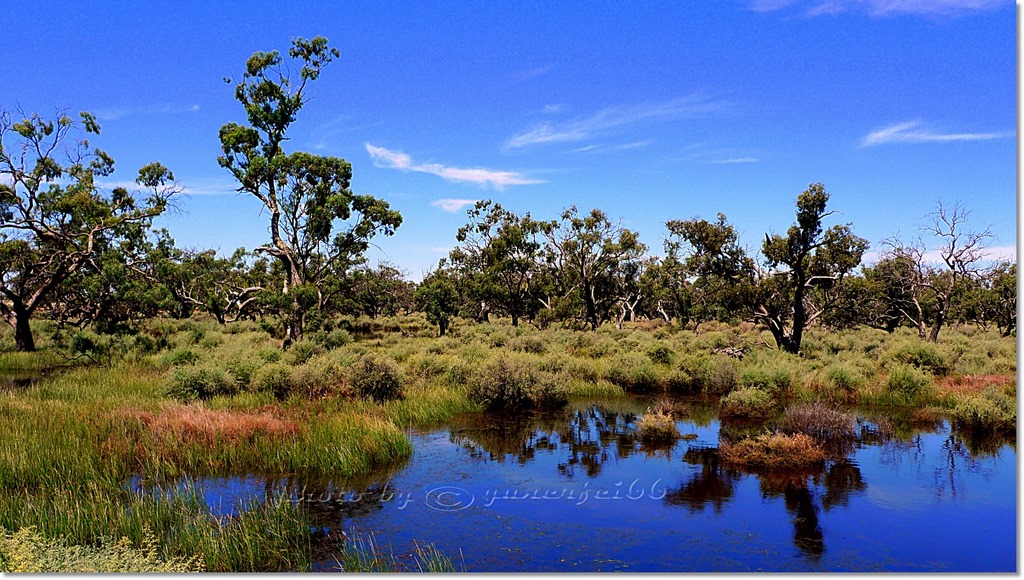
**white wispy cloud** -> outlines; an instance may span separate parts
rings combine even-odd
[[[233,195],[237,194],[238,183],[230,178],[194,178],[185,180],[178,180],[174,183],[181,195],[196,196],[219,195]],[[119,180],[101,180],[96,183],[102,190],[112,190],[119,187],[132,192],[145,190],[142,186],[133,181]]]
[[[594,144],[570,150],[566,153],[595,153],[631,150],[646,147],[654,143],[654,140],[644,140],[620,144],[606,145],[600,145]]]
[[[563,112],[567,108],[565,104],[559,103],[545,104],[542,110],[544,114],[555,114]]]
[[[132,116],[145,115],[170,114],[175,114],[200,111],[201,107],[197,104],[187,105],[187,106],[164,104],[157,105],[121,108],[102,108],[94,111],[96,118],[102,121],[110,121]]]
[[[645,122],[676,120],[695,117],[719,110],[725,105],[702,95],[692,95],[660,103],[613,107],[604,109],[588,117],[582,117],[562,122],[545,122],[509,138],[502,147],[506,150],[512,150],[530,146],[551,143],[579,142],[616,132]]]
[[[862,12],[874,17],[901,15],[946,16],[960,16],[976,12],[993,10],[1010,4],[1005,0],[749,0],[748,6],[752,11],[765,12],[776,11],[798,6],[806,16],[835,15],[850,12]]]
[[[446,212],[452,213],[456,213],[468,206],[474,205],[479,200],[473,199],[460,199],[444,198],[431,202],[431,206],[439,208]]]
[[[987,140],[1010,137],[1015,135],[1011,132],[961,133],[944,133],[924,128],[920,121],[907,121],[872,131],[861,140],[861,146],[866,147],[888,143],[917,143],[940,142],[969,141]]]
[[[760,161],[757,157],[746,156],[748,157],[732,157],[728,158],[709,161],[708,163],[715,164],[733,164],[756,163]]]
[[[404,152],[391,150],[366,143],[365,147],[377,167],[432,174],[453,182],[473,183],[482,186],[492,186],[498,189],[502,189],[507,186],[543,183],[543,181],[527,177],[518,172],[500,171],[482,168],[461,168],[451,167],[436,163],[414,163],[411,157]]]

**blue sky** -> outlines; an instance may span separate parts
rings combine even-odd
[[[89,110],[99,117],[104,133],[92,141],[116,158],[118,170],[109,184],[132,181],[139,166],[159,159],[190,193],[179,201],[180,212],[159,219],[181,246],[218,249],[253,248],[268,241],[267,220],[256,200],[236,193],[229,174],[217,165],[219,126],[245,120],[225,77],[240,77],[245,60],[256,50],[287,50],[291,38],[324,35],[343,53],[312,86],[313,98],[293,125],[290,148],[344,157],[354,165],[353,190],[386,198],[406,219],[393,238],[379,238],[372,259],[388,258],[418,280],[451,247],[471,200],[491,198],[514,211],[553,220],[569,205],[602,208],[660,254],[665,221],[725,213],[754,251],[766,232],[783,232],[793,221],[794,198],[811,182],[821,181],[832,194],[831,208],[876,250],[893,233],[912,238],[937,199],[971,208],[970,227],[991,228],[1004,255],[1016,245],[1016,29],[1014,4],[1006,0],[711,0],[703,2],[458,3],[324,3],[226,2],[16,2],[5,7],[2,108],[50,113],[58,109]]]

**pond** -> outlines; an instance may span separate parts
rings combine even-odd
[[[233,511],[247,499],[284,491],[308,507],[315,526],[355,534],[370,534],[397,554],[413,552],[414,544],[433,543],[466,571],[729,571],[815,571],[1012,572],[1016,570],[1016,452],[1013,442],[978,442],[959,438],[943,420],[917,426],[866,410],[857,411],[857,439],[852,448],[813,471],[756,474],[722,465],[717,454],[718,443],[764,428],[721,424],[712,410],[693,401],[689,417],[676,423],[687,439],[659,449],[642,445],[635,436],[636,423],[649,401],[618,401],[572,403],[566,410],[517,419],[484,415],[465,416],[443,427],[413,433],[413,458],[360,482],[310,482],[256,477],[197,480],[196,484],[215,511]],[[336,561],[326,556],[314,569],[335,570]]]

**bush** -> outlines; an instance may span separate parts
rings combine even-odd
[[[228,361],[227,365],[227,369],[235,379],[240,389],[245,389],[251,386],[255,374],[263,365],[263,361],[259,359],[246,355],[240,355]]]
[[[865,385],[865,379],[862,373],[857,369],[849,365],[839,363],[829,367],[825,375],[827,383],[831,391],[835,393],[839,399],[847,401],[855,399],[857,392]]]
[[[163,359],[165,363],[175,366],[187,365],[196,363],[199,359],[199,355],[189,348],[178,348],[164,355]]]
[[[146,529],[141,546],[137,547],[127,538],[123,537],[116,541],[107,540],[98,546],[69,545],[63,541],[46,539],[33,528],[25,528],[13,533],[0,536],[0,572],[7,573],[151,573],[203,572],[205,568],[201,557],[163,559],[158,554],[160,541]]]
[[[678,368],[670,373],[666,381],[667,388],[673,392],[688,394],[694,394],[711,390],[713,385],[716,372],[715,361],[706,355],[689,356],[685,355],[679,361]],[[731,384],[727,390],[731,390]]]
[[[189,401],[197,399],[208,399],[214,396],[234,394],[237,390],[237,384],[234,378],[222,367],[210,364],[211,365],[194,365],[177,367],[165,384],[164,393],[169,396],[182,401]]]
[[[659,380],[657,371],[649,359],[643,355],[634,352],[617,355],[610,361],[610,367],[605,378],[611,382],[620,386],[628,392],[646,392],[657,388]]]
[[[746,439],[735,444],[721,444],[719,448],[719,456],[724,462],[748,467],[770,469],[788,469],[816,465],[824,461],[825,455],[811,436],[799,433],[794,435],[768,434]]]
[[[741,383],[744,388],[756,389],[764,391],[775,397],[780,398],[792,388],[792,375],[788,369],[779,367],[775,368],[754,367],[745,369],[742,374]]]
[[[274,362],[263,366],[256,371],[252,377],[251,382],[251,388],[258,392],[268,392],[272,393],[279,398],[285,398],[292,389],[292,370],[290,366],[283,362]]]
[[[637,427],[637,435],[640,441],[646,443],[673,442],[681,436],[676,426],[671,414],[659,411],[653,411],[649,410],[641,417]]]
[[[557,385],[554,375],[539,370],[527,362],[502,355],[486,363],[470,380],[469,398],[489,410],[515,412],[537,407],[550,407],[566,403],[565,391]]]
[[[721,400],[720,417],[728,419],[757,420],[769,418],[774,410],[774,399],[768,392],[753,388],[741,388],[732,392]]]
[[[318,348],[317,344],[309,340],[304,339],[295,342],[289,348],[288,353],[290,361],[293,365],[299,365],[308,361],[313,355],[317,354]]]
[[[546,352],[546,344],[543,338],[533,335],[528,335],[524,336],[517,336],[508,341],[508,348],[513,351],[525,352],[527,353],[540,354]]]
[[[929,378],[916,368],[907,366],[898,366],[892,370],[886,384],[886,391],[893,403],[898,404],[913,404],[920,403],[930,390],[931,382]]]
[[[323,344],[327,349],[336,349],[346,345],[352,342],[352,338],[349,332],[343,329],[335,329],[324,337]]]
[[[892,359],[900,363],[912,365],[919,369],[928,371],[937,376],[945,376],[953,368],[948,359],[935,344],[918,341],[908,344],[897,350],[892,355]]]
[[[713,373],[709,387],[709,391],[715,394],[724,394],[734,390],[738,382],[736,364],[730,359],[719,357],[719,359],[715,365]]]
[[[989,386],[980,395],[968,397],[960,400],[950,413],[953,424],[959,428],[975,431],[1012,432],[1016,431],[1016,401],[1012,398],[1001,392],[998,388]]]
[[[842,440],[851,440],[854,436],[854,419],[849,413],[837,407],[820,402],[792,406],[785,411],[782,425],[784,432],[791,434],[800,433],[810,436],[820,443]]]
[[[390,358],[373,354],[365,354],[349,368],[348,381],[354,392],[363,397],[370,397],[379,402],[395,399],[402,397],[400,370],[394,361]]]
[[[654,364],[671,365],[675,357],[674,351],[666,345],[662,344],[659,344],[654,346],[647,351],[647,355]]]
[[[335,360],[327,356],[316,356],[303,365],[293,368],[291,372],[291,388],[309,398],[314,398],[337,394],[345,390],[344,374],[342,366]]]

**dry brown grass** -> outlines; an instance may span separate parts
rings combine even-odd
[[[637,435],[640,440],[645,443],[673,442],[681,436],[671,415],[658,411],[647,411],[643,416],[638,423],[637,431]]]
[[[789,435],[775,433],[746,439],[735,444],[722,444],[719,448],[719,456],[726,463],[748,467],[770,469],[784,469],[810,466],[820,463],[825,460],[825,453],[810,436],[800,433]]]
[[[279,418],[266,411],[257,413],[208,409],[200,405],[178,405],[164,409],[161,413],[135,412],[135,417],[143,424],[148,435],[159,441],[185,444],[197,444],[234,443],[249,440],[258,435],[274,438],[285,438],[299,434],[300,426],[297,421]]]
[[[999,386],[1007,385],[1016,380],[1014,376],[988,374],[986,375],[977,375],[947,376],[937,381],[937,387],[940,394],[959,395],[975,395],[979,394],[988,386],[994,385]]]

